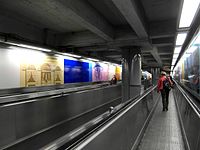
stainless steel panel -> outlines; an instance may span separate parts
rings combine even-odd
[[[14,106],[16,107],[16,127],[17,139],[21,138],[37,131],[42,129],[46,127],[46,119],[48,119],[46,113],[46,105],[45,107],[46,101],[38,101],[37,103],[33,102],[28,103]]]
[[[10,105],[4,106],[4,109],[8,109],[8,112],[2,111],[0,115],[9,117],[7,116],[10,112],[12,114],[12,118],[11,118],[0,127],[0,131],[4,130],[1,132],[5,134],[0,134],[0,137],[6,141],[4,142],[0,142],[2,146],[13,142],[21,138],[25,137],[42,130],[54,125],[60,122],[68,120],[90,111],[120,96],[121,96],[121,87],[119,84],[118,86],[106,87],[93,90],[90,90],[62,96],[58,96],[50,99],[48,98],[35,99],[35,100],[23,103],[17,103]],[[10,129],[8,130],[5,129]]]
[[[82,83],[71,83],[59,85],[42,86],[38,87],[25,87],[19,88],[5,89],[1,89],[0,92],[0,96],[5,95],[18,94],[27,93],[34,92],[38,92],[52,90],[59,89],[68,88],[77,87],[81,86],[95,84],[91,82],[84,82]]]
[[[101,150],[105,149],[114,150],[130,150],[132,147],[147,118],[155,103],[157,99],[158,95],[155,91],[148,96],[144,98],[138,103],[133,107],[132,107],[121,116],[117,119],[109,126],[99,134],[92,140],[83,147],[83,149],[88,150]]]
[[[79,87],[68,87],[60,89],[54,88],[56,87],[51,87],[52,89],[47,88],[43,87],[34,87],[35,89],[35,91],[31,93],[26,93],[26,91],[24,95],[23,91],[20,95],[20,93],[11,95],[4,96],[0,95],[0,104],[10,103],[11,102],[26,101],[30,99],[37,98],[45,97],[48,96],[48,97],[57,95],[61,95],[65,94],[66,95],[68,93],[75,92],[83,90],[89,90],[102,87],[103,86],[108,84],[99,84],[97,85],[89,85],[83,86],[83,85]],[[39,89],[42,88],[41,90]]]
[[[190,149],[193,150],[199,150],[198,146],[199,142],[200,133],[199,129],[200,125],[200,116],[198,115],[197,114],[192,107],[188,102],[181,91],[176,87],[175,88],[174,95],[175,95],[178,105],[180,111],[181,119],[183,123],[184,129],[186,134]]]
[[[16,140],[15,125],[15,108],[1,108],[0,106],[0,147],[1,147],[15,140]]]

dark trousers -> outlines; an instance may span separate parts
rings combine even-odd
[[[169,91],[163,90],[161,90],[161,94],[162,98],[163,109],[168,109],[169,99]]]

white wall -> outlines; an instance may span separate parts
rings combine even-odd
[[[6,48],[0,48],[0,89],[12,88],[19,87],[20,85],[20,65],[18,61],[15,61],[15,58],[10,55],[12,53],[12,49]]]

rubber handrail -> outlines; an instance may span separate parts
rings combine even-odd
[[[68,88],[69,89],[56,90],[43,92],[39,92],[28,94],[23,94],[16,96],[17,95],[11,96],[0,97],[0,105],[4,105],[18,103],[24,102],[23,103],[29,102],[29,100],[31,100],[35,101],[36,97],[37,99],[51,97],[59,96],[57,97],[64,96],[65,96],[71,93],[73,93],[77,92],[90,90],[100,88],[105,89],[103,88],[109,87],[101,84],[99,85],[90,85],[78,87]]]
[[[193,101],[187,93],[186,91],[185,93],[185,91],[175,80],[176,84],[176,85],[178,89],[182,94],[185,98],[186,100],[189,104],[196,114],[196,116],[197,114],[200,119],[200,108],[198,108],[198,107]]]

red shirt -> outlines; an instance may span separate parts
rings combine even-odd
[[[169,80],[170,84],[170,85],[174,85],[173,84],[170,78],[165,76],[161,76],[158,81],[157,88],[158,93],[159,91],[163,90],[163,81],[167,79]]]

